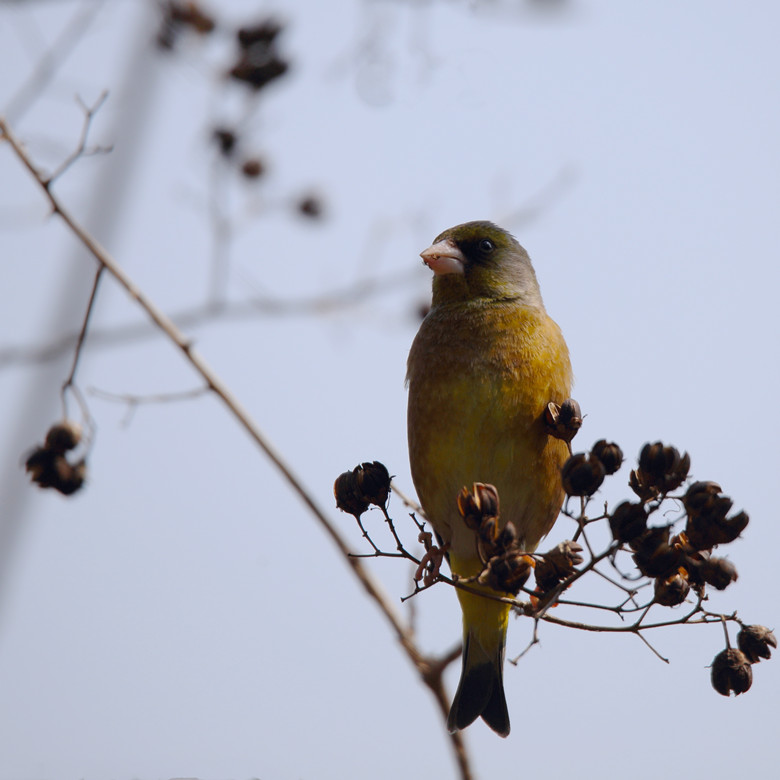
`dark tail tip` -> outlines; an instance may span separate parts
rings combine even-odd
[[[501,667],[491,663],[485,663],[467,668],[468,642],[464,648],[464,666],[460,682],[450,710],[447,725],[450,733],[466,728],[480,715],[487,725],[502,737],[506,737],[510,732],[510,724],[508,710],[504,692]]]

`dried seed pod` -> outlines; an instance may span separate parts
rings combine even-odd
[[[181,3],[177,2],[169,2],[168,6],[171,21],[190,28],[197,33],[202,35],[210,33],[215,29],[216,23],[214,19],[203,11],[195,2],[190,1]]]
[[[379,461],[363,463],[354,470],[357,488],[360,493],[368,502],[382,508],[386,506],[390,491],[391,477],[386,467]]]
[[[733,501],[728,497],[720,494],[720,486],[713,482],[696,482],[691,485],[683,498],[683,504],[686,510],[687,518],[685,533],[689,543],[695,550],[707,550],[719,544],[731,543],[742,533],[749,521],[749,516],[742,510],[730,518],[726,516],[733,506]]]
[[[358,488],[356,475],[354,470],[344,472],[337,477],[334,484],[334,496],[336,500],[336,505],[340,510],[353,515],[358,519],[368,508],[370,503],[362,494]]]
[[[82,488],[86,479],[86,463],[83,458],[74,464],[70,464],[63,457],[59,469],[60,480],[52,486],[64,495],[68,496],[73,494]]]
[[[768,660],[771,656],[771,648],[777,649],[777,641],[775,635],[767,627],[760,625],[748,625],[742,627],[737,636],[737,643],[739,648],[751,663],[758,663],[763,658]]]
[[[226,158],[231,156],[236,146],[238,138],[235,130],[225,127],[216,127],[212,134],[212,138],[217,145],[221,154]]]
[[[25,462],[25,469],[30,475],[31,480],[43,488],[52,487],[52,480],[56,478],[56,459],[63,457],[46,448],[40,447],[36,447],[28,456]]]
[[[648,501],[658,496],[659,491],[651,482],[649,477],[645,473],[635,469],[630,472],[629,479],[629,486],[638,497],[644,502]]]
[[[601,439],[595,443],[590,454],[600,460],[603,465],[607,475],[611,475],[617,472],[620,468],[624,460],[622,450],[617,444]]]
[[[497,490],[493,485],[482,483],[474,483],[471,492],[464,485],[457,497],[457,504],[459,512],[464,519],[469,528],[479,531],[482,527],[484,522],[491,519],[497,519],[499,515],[499,498]]]
[[[546,407],[544,418],[550,435],[570,443],[581,427],[583,421],[580,406],[575,400],[570,398],[565,400],[561,405],[551,402]]]
[[[322,200],[318,196],[312,195],[308,195],[302,198],[301,198],[296,207],[299,214],[310,219],[317,219],[322,217],[324,209]]]
[[[510,521],[508,521],[497,537],[495,543],[500,550],[505,551],[517,546],[518,544],[518,535],[515,525]]]
[[[680,570],[666,578],[658,578],[655,580],[654,593],[655,602],[664,606],[675,606],[684,602],[690,591],[690,587],[687,577]]]
[[[495,556],[489,560],[487,567],[480,576],[479,581],[495,590],[516,595],[528,579],[534,564],[533,559],[517,550],[511,550],[500,555]]]
[[[731,691],[738,695],[747,691],[752,686],[752,671],[750,663],[745,654],[739,649],[729,648],[720,652],[713,661],[711,669],[711,680],[713,688],[723,696],[729,696]]]
[[[658,494],[665,494],[679,487],[687,478],[690,467],[690,457],[687,452],[681,456],[678,450],[673,446],[664,446],[662,442],[646,443],[640,452],[638,468],[634,480],[647,490],[654,491]]]
[[[247,49],[259,45],[267,47],[271,45],[283,28],[277,19],[267,18],[255,24],[242,27],[237,31],[237,38],[240,48]]]
[[[267,54],[259,59],[251,55],[249,48],[239,59],[228,72],[229,77],[245,83],[257,91],[263,88],[272,81],[284,75],[289,70],[289,63],[274,53]]]
[[[31,480],[42,488],[52,488],[65,495],[71,495],[82,487],[86,478],[86,461],[82,459],[73,464],[69,463],[63,454],[51,450],[45,447],[38,447],[26,458],[25,469],[31,475]]]
[[[76,422],[69,420],[65,420],[52,426],[47,433],[44,447],[54,453],[63,454],[67,451],[74,449],[81,441],[82,433],[81,426]]]
[[[570,457],[564,464],[561,473],[563,487],[568,496],[589,496],[596,492],[604,480],[606,472],[601,461],[589,454],[579,453]]]
[[[609,522],[613,537],[617,541],[624,543],[630,543],[642,535],[647,529],[647,514],[643,505],[626,501],[617,506],[610,515]]]
[[[241,172],[244,177],[248,179],[256,179],[263,175],[265,168],[263,161],[256,157],[245,159],[241,167]]]
[[[682,500],[687,513],[691,515],[699,514],[709,506],[711,505],[713,499],[719,495],[722,489],[719,484],[712,481],[698,481],[691,484]]]
[[[669,544],[669,537],[670,533],[668,527],[659,527],[657,528],[650,528],[639,537],[631,542],[631,546],[635,551],[633,559],[638,568],[645,576],[667,578],[678,570],[683,557],[681,551]]]
[[[701,575],[705,582],[718,590],[725,590],[730,584],[738,579],[736,567],[727,559],[713,556],[702,562],[700,569]]]
[[[541,556],[541,561],[537,561],[534,572],[538,590],[544,592],[548,591],[574,572],[576,566],[583,562],[583,558],[581,554],[583,548],[575,542],[569,540],[565,540],[549,551]]]

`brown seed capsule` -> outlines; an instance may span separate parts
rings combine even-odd
[[[481,582],[496,590],[517,595],[529,577],[533,566],[533,561],[530,557],[516,550],[513,550],[491,558],[486,569],[479,578]]]
[[[43,487],[52,487],[52,479],[56,479],[56,471],[55,460],[60,456],[48,449],[41,447],[36,447],[28,456],[25,462],[25,469],[30,475],[31,480]]]
[[[65,420],[52,426],[46,434],[45,444],[45,448],[55,453],[62,454],[75,448],[81,440],[81,426],[76,422],[69,420]]]
[[[691,484],[682,500],[687,513],[690,515],[695,514],[699,514],[711,504],[713,499],[719,495],[722,489],[719,484],[712,481],[698,481]]]
[[[86,479],[86,461],[82,459],[72,465],[62,458],[60,465],[59,472],[60,480],[52,486],[61,493],[66,496],[71,495],[82,488]]]
[[[459,512],[468,526],[474,530],[479,530],[482,526],[483,522],[491,518],[497,518],[499,514],[499,497],[496,488],[492,485],[481,483],[474,483],[471,492],[464,485],[457,497],[457,504]]]
[[[648,501],[658,496],[659,492],[657,488],[652,484],[648,475],[638,469],[630,471],[629,482],[629,486],[638,497],[643,501]]]
[[[690,586],[686,577],[679,571],[666,578],[658,578],[655,580],[654,591],[655,602],[664,606],[675,606],[684,602],[690,591]]]
[[[723,696],[729,696],[731,691],[738,695],[747,691],[752,686],[752,670],[749,660],[741,650],[729,648],[720,652],[713,661],[711,669],[711,682],[714,689]]]
[[[775,635],[767,627],[760,625],[748,625],[742,627],[737,636],[737,643],[739,648],[751,663],[758,663],[763,658],[768,660],[771,656],[771,648],[777,649],[777,641]]]
[[[681,456],[678,450],[671,446],[665,446],[662,442],[646,443],[640,453],[636,478],[639,483],[662,494],[667,493],[679,487],[687,478],[690,467],[690,458],[687,452]]]
[[[668,527],[650,528],[639,537],[630,543],[635,552],[633,560],[643,575],[650,577],[669,577],[677,571],[681,563],[682,557],[681,551],[669,545],[669,537],[670,533]]]
[[[610,528],[614,539],[622,543],[629,543],[641,536],[647,529],[647,514],[643,505],[626,501],[617,506],[613,511],[609,519]]]
[[[259,61],[249,54],[251,48],[241,56],[228,73],[231,78],[245,83],[257,91],[263,88],[272,81],[284,75],[289,70],[289,64],[274,53],[264,55]]]
[[[210,33],[216,28],[216,23],[213,18],[203,12],[201,8],[193,1],[180,3],[178,2],[169,2],[169,9],[170,18],[172,21],[191,28],[196,32],[201,35]]]
[[[741,511],[729,518],[727,515],[733,506],[733,501],[728,497],[720,494],[720,486],[713,482],[696,482],[691,485],[683,498],[683,503],[688,517],[685,532],[689,543],[695,550],[706,550],[718,545],[732,542],[742,533],[749,521],[748,515]]]
[[[217,145],[221,154],[225,157],[230,157],[234,150],[237,142],[237,136],[235,131],[229,128],[223,127],[214,128],[212,135],[213,140]]]
[[[240,28],[237,32],[237,39],[240,47],[246,49],[258,45],[269,46],[283,29],[281,24],[275,19],[268,18],[256,24]]]
[[[323,205],[321,199],[313,195],[309,195],[302,198],[297,205],[297,210],[301,215],[311,219],[319,219],[323,214]]]
[[[725,590],[730,584],[738,579],[738,575],[735,565],[726,559],[713,556],[704,561],[700,568],[701,575],[705,582],[718,590]]]
[[[69,463],[64,455],[46,448],[38,447],[28,457],[24,466],[31,477],[32,481],[42,488],[52,488],[65,495],[71,495],[82,487],[86,478],[86,463],[83,458],[74,464]]]
[[[617,472],[620,468],[624,459],[621,448],[615,443],[607,442],[604,438],[595,443],[590,454],[602,462],[607,475],[611,475]]]
[[[244,177],[250,179],[255,179],[261,177],[265,170],[265,167],[259,158],[249,158],[242,163],[241,172]]]
[[[596,492],[605,479],[605,470],[601,461],[589,454],[579,453],[570,457],[564,464],[561,473],[563,487],[568,496],[589,496]]]
[[[575,542],[569,540],[565,540],[549,551],[541,556],[541,561],[537,561],[534,572],[538,590],[544,592],[548,591],[574,572],[576,566],[583,562],[583,558],[581,554],[583,548]]]
[[[544,418],[550,435],[570,443],[581,427],[583,421],[580,406],[575,400],[570,398],[565,400],[561,405],[551,402],[546,407]]]
[[[499,533],[495,543],[497,548],[502,551],[505,551],[517,546],[518,542],[518,537],[515,525],[510,521],[508,521],[500,533]]]
[[[358,519],[368,508],[370,503],[362,494],[358,489],[355,470],[342,473],[335,481],[334,486],[334,496],[336,500],[336,505],[340,510],[353,515]]]
[[[390,493],[391,477],[386,467],[379,461],[363,463],[354,470],[356,481],[357,489],[362,496],[369,504],[373,504],[379,507],[385,507]]]

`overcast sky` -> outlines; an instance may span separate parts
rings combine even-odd
[[[256,4],[219,2],[219,31],[204,41],[186,35],[172,54],[155,51],[156,14],[146,3],[16,3],[0,7],[0,106],[39,164],[51,170],[76,146],[84,117],[73,96],[89,104],[110,92],[91,127],[90,141],[115,150],[78,161],[55,189],[162,309],[175,314],[219,298],[228,313],[186,327],[197,347],[244,404],[357,550],[362,542],[352,519],[331,507],[333,478],[364,460],[381,459],[411,494],[405,437],[405,360],[431,283],[418,255],[442,229],[470,219],[493,219],[512,231],[532,255],[548,310],[567,337],[576,376],[575,396],[588,416],[574,449],[604,437],[619,441],[630,460],[597,497],[612,502],[628,498],[628,469],[644,441],[661,439],[690,452],[694,477],[716,480],[752,518],[743,538],[725,550],[740,572],[739,582],[711,599],[709,608],[779,628],[776,593],[778,392],[777,229],[780,204],[777,3],[597,1],[442,3],[369,2]],[[0,422],[3,545],[0,603],[0,780],[195,778],[340,779],[456,776],[448,741],[433,702],[375,608],[302,503],[214,397],[129,407],[88,394],[97,427],[86,489],[69,500],[28,486],[19,461],[61,414],[58,396],[71,354],[41,366],[19,359],[79,328],[94,266],[55,218],[10,150],[0,146]],[[650,637],[670,664],[661,663],[636,637],[578,633],[544,625],[540,644],[504,675],[513,731],[504,741],[478,722],[465,733],[478,777],[580,778],[764,775],[776,764],[778,662],[761,662],[748,694],[727,700],[710,689],[708,664],[724,645],[719,626],[679,627]],[[196,389],[198,380],[174,348],[149,330],[137,306],[106,278],[78,379],[80,388],[142,397]],[[232,29],[273,11],[286,25],[278,44],[292,68],[247,111],[243,90],[223,78],[234,54]],[[446,651],[461,637],[455,595],[440,585],[413,600],[420,643],[429,652]],[[268,171],[254,183],[217,168],[209,130],[242,115],[240,157],[260,155]],[[377,279],[379,290],[330,312],[304,314],[232,307],[248,300],[299,301]],[[76,18],[91,25],[43,87],[25,89],[45,50]],[[411,571],[398,561],[368,561],[394,603],[410,591]],[[215,201],[232,224],[214,283]],[[530,640],[531,625],[520,619],[510,624],[507,655],[518,655]],[[295,213],[295,202],[311,192],[322,196],[323,218],[309,221]],[[416,537],[395,497],[390,507],[411,545]],[[100,345],[99,336],[128,327],[131,337]],[[573,534],[561,520],[548,544]]]

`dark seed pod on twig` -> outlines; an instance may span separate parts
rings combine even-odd
[[[337,478],[334,484],[334,495],[337,507],[343,511],[353,515],[358,518],[366,511],[371,504],[381,507],[385,507],[389,495],[391,478],[387,469],[382,463],[377,461],[363,463],[351,471],[344,472]]]
[[[574,573],[576,566],[583,562],[582,552],[583,548],[575,542],[569,540],[565,540],[549,551],[541,556],[541,561],[537,561],[534,571],[537,587],[541,592],[547,592],[569,576]]]
[[[624,459],[621,448],[617,444],[601,439],[595,443],[590,454],[600,460],[603,465],[607,475],[611,475],[617,472],[620,468]]]
[[[570,457],[564,464],[561,471],[563,487],[568,496],[589,496],[596,492],[604,480],[606,472],[600,460],[589,454],[579,453]]]
[[[777,640],[774,634],[767,627],[760,625],[748,625],[742,627],[737,636],[737,643],[739,648],[751,663],[758,663],[763,658],[768,660],[771,656],[771,649],[777,649]]]
[[[369,508],[369,501],[358,491],[356,478],[353,470],[341,473],[334,482],[334,496],[336,501],[336,505],[340,510],[353,515],[358,518]]]
[[[457,497],[457,504],[459,512],[470,529],[479,531],[483,524],[491,519],[497,519],[499,515],[499,497],[496,488],[492,485],[481,483],[474,483],[471,492],[464,486]]]
[[[696,482],[691,485],[683,498],[683,503],[688,517],[685,532],[689,543],[695,550],[708,550],[719,544],[725,544],[734,541],[746,527],[749,521],[748,515],[743,510],[730,518],[726,516],[733,506],[733,501],[720,493],[720,486],[713,482]]]
[[[704,561],[701,565],[700,570],[701,575],[705,582],[718,590],[725,590],[730,584],[738,579],[737,570],[733,563],[724,558],[713,556]]]
[[[363,463],[354,470],[358,489],[368,502],[379,507],[385,507],[390,493],[391,477],[386,467],[379,461]]]
[[[496,590],[517,595],[530,576],[533,565],[533,559],[517,550],[511,550],[490,559],[486,569],[480,576],[479,581]]]
[[[613,511],[609,519],[610,528],[614,539],[622,543],[630,543],[642,535],[647,529],[647,514],[643,505],[626,501],[618,505]]]
[[[581,428],[583,422],[580,405],[572,398],[566,400],[560,405],[553,402],[548,403],[544,417],[550,435],[569,443]]]
[[[45,441],[45,448],[55,453],[62,454],[75,448],[81,440],[81,426],[76,422],[69,420],[65,420],[52,426],[47,433]]]
[[[690,467],[690,458],[687,452],[681,456],[677,449],[671,446],[665,446],[660,441],[652,444],[646,443],[640,452],[638,468],[631,472],[629,484],[632,489],[643,500],[648,500],[670,492],[679,487],[687,478]]]
[[[654,594],[655,602],[664,606],[675,606],[684,602],[690,591],[690,586],[686,577],[679,571],[666,578],[656,578],[654,588]]]
[[[670,532],[668,527],[659,527],[657,528],[650,528],[639,537],[631,542],[631,546],[635,551],[633,559],[638,568],[645,576],[666,578],[678,571],[682,558],[682,552],[669,544],[669,538]]]
[[[713,661],[711,669],[711,680],[713,688],[723,696],[729,696],[732,691],[737,695],[747,692],[752,684],[752,671],[750,663],[745,654],[739,649],[728,648],[719,653]]]

